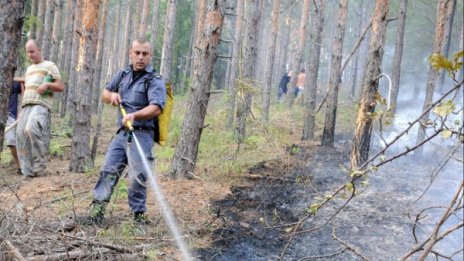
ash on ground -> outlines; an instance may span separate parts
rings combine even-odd
[[[378,171],[370,173],[366,185],[357,184],[356,188],[359,194],[353,199],[329,222],[328,221],[343,204],[347,198],[338,197],[318,211],[316,215],[308,219],[298,231],[309,231],[300,233],[293,237],[284,254],[282,254],[296,222],[308,213],[308,209],[316,197],[324,197],[348,181],[347,173],[344,169],[348,168],[350,146],[340,146],[332,148],[293,145],[288,151],[292,159],[289,161],[280,159],[261,163],[249,169],[249,173],[244,175],[244,183],[231,189],[232,193],[222,200],[215,202],[216,212],[225,225],[214,231],[213,244],[208,248],[196,251],[200,260],[383,260],[397,260],[414,247],[417,242],[421,242],[429,236],[442,213],[463,180],[463,164],[451,158],[443,168],[438,169],[446,155],[446,151],[423,156],[408,155],[381,167]],[[436,245],[435,251],[454,260],[463,260],[463,232],[462,228],[451,234]],[[442,231],[462,221],[462,209],[443,226]],[[414,227],[415,216],[426,208],[419,223]],[[414,261],[421,254],[419,252],[410,258]],[[436,260],[435,255],[431,254],[427,260]],[[424,193],[430,183],[430,188]]]

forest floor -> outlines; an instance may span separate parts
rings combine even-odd
[[[195,180],[172,180],[161,174],[158,180],[193,256],[201,260],[278,260],[282,254],[282,260],[396,260],[415,245],[412,229],[413,220],[418,211],[429,206],[441,206],[447,203],[462,179],[462,164],[452,164],[443,169],[432,189],[419,202],[415,202],[429,182],[432,171],[447,151],[441,150],[430,157],[407,156],[382,168],[370,177],[368,187],[359,187],[360,192],[334,219],[330,218],[344,202],[342,198],[334,200],[303,224],[302,231],[290,240],[295,222],[305,215],[315,197],[323,197],[345,182],[347,175],[343,169],[348,163],[350,143],[348,134],[338,136],[335,148],[324,148],[315,143],[289,140],[284,152],[270,159],[257,162],[245,172],[224,178],[203,178],[207,168],[197,168]],[[98,178],[98,170],[81,173],[68,172],[70,139],[60,144],[63,151],[59,156],[52,154],[48,167],[52,174],[44,177],[26,178],[16,173],[16,169],[11,163],[2,163],[0,173],[0,259],[14,260],[11,253],[14,249],[27,260],[181,260],[181,256],[159,210],[153,191],[149,190],[147,206],[151,225],[140,226],[132,222],[127,202],[127,179],[122,179],[114,194],[108,209],[105,227],[100,228],[75,222],[87,214],[92,200],[92,190]],[[462,228],[442,242],[438,251],[446,255],[462,248]],[[434,218],[442,212],[434,209],[415,232],[419,240],[423,240],[433,228]],[[104,154],[112,134],[108,132],[101,137],[100,155]],[[453,258],[462,260],[462,252],[458,252]]]

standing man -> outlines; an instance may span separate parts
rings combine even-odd
[[[50,138],[51,134],[50,128],[51,120],[51,109],[53,92],[63,92],[64,86],[58,68],[54,63],[43,59],[40,46],[36,41],[31,39],[25,45],[27,57],[32,64],[27,68],[25,78],[25,89],[21,105],[22,107],[17,128],[17,141],[18,155],[23,175],[28,177],[43,176],[49,174],[46,166],[48,155]]]
[[[10,148],[11,153],[16,165],[18,174],[22,174],[18,157],[16,147],[16,130],[15,123],[18,113],[18,96],[24,92],[24,88],[23,81],[18,81],[14,80],[11,86],[8,107],[8,116],[7,120],[6,127],[5,137],[5,141],[6,145]]]
[[[116,74],[105,88],[102,95],[102,101],[111,105],[123,107],[128,113],[124,117],[118,107],[118,129],[107,150],[104,166],[100,169],[100,176],[94,189],[94,198],[89,216],[87,220],[99,226],[103,225],[105,209],[111,197],[113,190],[126,166],[129,166],[129,181],[128,200],[135,221],[144,223],[148,220],[145,215],[146,207],[146,182],[149,174],[144,167],[143,159],[153,159],[151,151],[154,144],[155,118],[162,112],[166,99],[166,91],[165,84],[160,75],[155,75],[155,71],[150,64],[152,53],[150,43],[144,38],[137,38],[132,43],[129,53],[131,64],[127,69]],[[139,142],[144,155],[138,152],[135,144],[129,146],[130,142],[128,139],[132,134],[128,127],[131,123],[134,129],[133,133]]]
[[[279,83],[278,88],[278,92],[277,101],[281,101],[283,96],[287,93],[288,88],[287,86],[291,78],[292,71],[287,71],[282,77]]]

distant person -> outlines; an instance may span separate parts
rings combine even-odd
[[[11,154],[13,158],[16,165],[18,174],[22,174],[16,148],[16,120],[18,113],[18,99],[20,94],[24,92],[24,87],[23,82],[18,81],[14,80],[12,84],[9,98],[8,109],[8,116],[5,130],[7,130],[4,135],[5,141],[6,146],[10,148]]]
[[[299,97],[303,92],[304,90],[304,86],[305,82],[306,74],[304,69],[301,69],[301,70],[297,77],[296,88],[295,86],[294,92],[295,98]]]
[[[51,135],[50,130],[51,118],[52,96],[53,92],[59,92],[63,91],[64,87],[58,68],[54,63],[43,59],[40,46],[36,41],[31,39],[26,43],[25,47],[27,56],[32,64],[27,68],[25,76],[25,90],[23,96],[21,105],[22,109],[18,120],[17,131],[17,140],[18,156],[21,167],[22,174],[28,177],[44,176],[49,173],[46,166],[48,157],[49,145]]]
[[[142,224],[149,221],[144,213],[146,212],[147,182],[149,174],[144,166],[142,157],[152,159],[152,149],[154,144],[155,126],[154,118],[162,112],[166,101],[166,86],[160,75],[155,75],[155,71],[151,65],[152,51],[150,43],[144,38],[137,38],[132,43],[129,53],[131,64],[127,69],[116,74],[107,85],[102,94],[102,101],[115,106],[123,106],[128,114],[123,117],[121,112],[118,108],[118,129],[110,144],[105,156],[105,162],[100,171],[100,176],[94,188],[94,198],[89,215],[85,222],[103,226],[106,206],[110,200],[113,190],[127,165],[129,168],[129,179],[128,200],[135,221]],[[128,138],[130,134],[128,127],[129,121],[134,126],[134,135],[138,140],[144,155],[140,155],[135,144],[128,148]]]
[[[287,86],[291,78],[291,75],[292,71],[287,71],[282,77],[280,81],[278,86],[278,90],[277,101],[281,101],[283,96],[286,95],[288,88]]]

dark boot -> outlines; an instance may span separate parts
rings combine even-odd
[[[104,216],[107,203],[108,202],[104,202],[95,200],[93,202],[92,200],[91,208],[89,212],[89,216],[87,218],[86,223],[95,225],[99,227],[103,227],[104,225]]]
[[[150,222],[147,216],[144,212],[135,212],[133,217],[134,221],[138,224],[145,225],[150,224]]]

